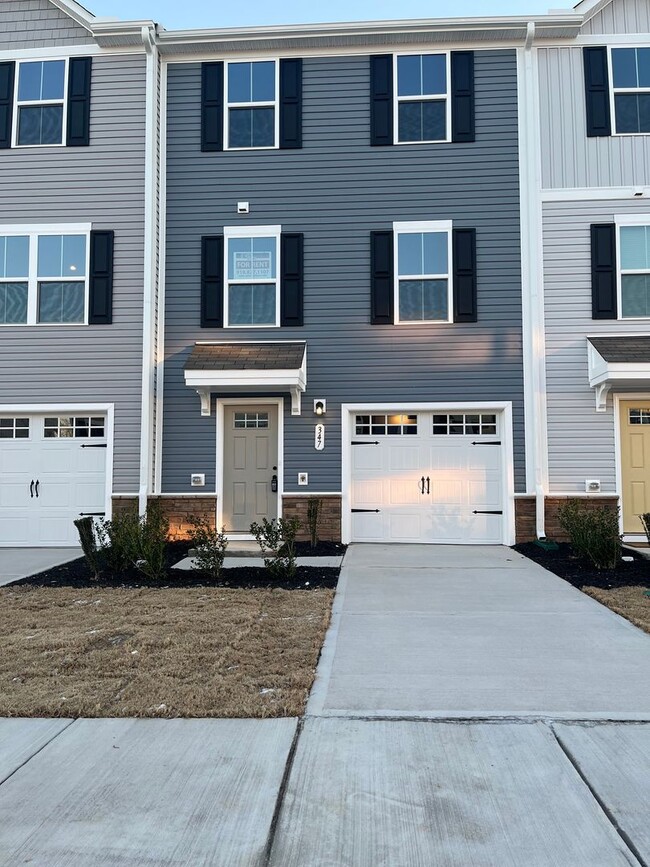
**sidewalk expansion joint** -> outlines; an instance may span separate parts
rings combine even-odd
[[[65,726],[57,732],[38,749],[24,760],[23,762],[4,778],[0,779],[0,786],[5,783],[47,747],[64,732],[77,721],[77,719],[69,720],[68,725]]]
[[[262,866],[267,867],[271,864],[272,852],[280,817],[296,754],[299,740],[304,726],[304,716],[298,720],[295,733],[288,753],[286,762],[275,804],[274,812],[272,817],[262,860]]]

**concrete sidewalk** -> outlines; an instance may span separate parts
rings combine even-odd
[[[22,547],[20,548],[0,548],[0,586],[6,585],[19,579],[33,575],[83,556],[82,548],[36,548]]]
[[[352,545],[346,555],[330,627],[308,708],[307,715],[445,718],[527,717],[544,718],[650,720],[650,636],[510,548],[494,547]]]

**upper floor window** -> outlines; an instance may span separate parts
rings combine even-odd
[[[88,273],[88,233],[80,231],[73,234],[60,230],[26,231],[19,228],[11,234],[5,229],[6,234],[0,235],[0,325],[69,324],[83,324],[87,321]]]
[[[394,124],[398,143],[431,142],[448,141],[450,101],[448,96],[449,68],[449,54],[397,55],[395,61],[396,66],[397,96],[395,103],[396,118]]]
[[[613,48],[611,52],[615,129],[618,134],[639,134],[650,133],[650,48]]]
[[[63,144],[65,136],[66,115],[65,111],[66,95],[67,60],[53,60],[51,61],[23,61],[18,64],[17,75],[15,141],[16,146],[50,146]]]
[[[277,78],[278,70],[276,60],[252,62],[230,62],[226,64],[227,74],[226,92],[227,96],[225,123],[227,148],[232,149],[271,148],[277,147],[278,137],[278,118],[277,103],[278,83]]]
[[[395,280],[395,307],[398,323],[449,322],[451,313],[451,277],[450,272],[451,250],[451,223],[430,222],[426,223],[395,223],[394,227],[396,271]]]
[[[279,251],[280,226],[224,228],[227,283],[225,295],[225,323],[227,327],[274,327],[280,324],[280,299],[278,289]]]
[[[622,318],[641,318],[650,317],[650,225],[619,226],[620,238],[620,314]]]

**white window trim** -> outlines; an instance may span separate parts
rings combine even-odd
[[[420,50],[406,51],[393,54],[393,133],[394,145],[446,144],[451,142],[451,127],[452,123],[451,100],[451,51]],[[398,96],[398,57],[412,56],[435,55],[445,55],[446,61],[446,94],[417,96],[402,97]],[[446,112],[446,137],[442,139],[415,141],[400,141],[399,136],[399,103],[406,102],[439,101],[444,97]]]
[[[621,228],[638,226],[650,228],[650,214],[625,214],[623,215],[616,215],[614,219],[616,227],[616,270],[617,292],[617,317],[619,321],[632,322],[637,321],[646,322],[650,319],[650,315],[643,317],[624,317],[622,303],[622,282],[623,272],[621,260]],[[650,269],[646,270],[629,270],[625,269],[625,275],[644,274],[650,274]]]
[[[49,327],[78,327],[88,325],[89,307],[90,235],[92,224],[55,224],[9,225],[5,226],[0,224],[0,236],[29,236],[29,272],[27,280],[17,278],[12,282],[28,282],[27,322],[22,323],[0,323],[0,328]],[[39,280],[37,272],[38,250],[38,237],[45,235],[84,235],[86,239],[86,273],[84,283],[84,321],[76,323],[64,323],[58,322],[44,323],[38,321],[38,288]],[[61,282],[63,278],[45,278],[45,282]]]
[[[233,329],[264,329],[280,327],[280,315],[281,247],[280,238],[282,229],[281,225],[263,226],[243,226],[224,226],[224,297],[223,301],[224,313],[224,328]],[[259,283],[274,284],[276,288],[275,320],[274,324],[250,325],[230,325],[229,320],[229,292],[230,280],[228,276],[229,240],[237,238],[253,238],[256,237],[274,237],[276,242],[276,279],[270,279],[247,281]],[[242,283],[246,281],[233,280],[232,283]]]
[[[393,222],[394,300],[394,324],[405,326],[438,325],[445,325],[453,322],[453,272],[452,221],[426,221],[422,222]],[[398,239],[400,234],[417,234],[429,232],[448,233],[448,273],[434,276],[415,275],[411,277],[399,275],[398,248]],[[399,313],[399,287],[400,279],[446,279],[448,284],[448,315],[446,320],[401,320]]]
[[[650,94],[650,87],[644,88],[615,88],[614,83],[613,54],[613,50],[618,48],[631,49],[646,47],[650,48],[650,42],[646,45],[631,45],[617,44],[608,46],[608,65],[609,87],[610,110],[612,129],[612,137],[646,137],[650,135],[650,132],[617,132],[615,97],[618,94],[635,94],[646,93]]]
[[[233,151],[253,151],[274,150],[279,148],[280,121],[279,116],[280,63],[278,57],[257,57],[252,59],[244,58],[225,62],[224,101],[224,119],[223,123],[224,133],[224,139],[223,144],[224,150]],[[244,63],[274,62],[275,74],[275,97],[274,101],[240,103],[236,102],[230,103],[228,98],[230,65],[234,63]],[[242,147],[230,147],[229,142],[229,114],[231,108],[274,108],[274,144],[270,146]]]
[[[14,87],[13,114],[12,148],[20,149],[47,148],[61,148],[67,146],[67,122],[69,67],[69,57],[42,57],[30,59],[16,60]],[[64,61],[64,91],[62,100],[43,100],[19,102],[18,97],[21,64],[37,62],[45,63],[51,61]],[[20,107],[47,105],[62,105],[63,112],[62,125],[62,141],[57,144],[18,144],[19,114]]]

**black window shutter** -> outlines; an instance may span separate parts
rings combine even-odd
[[[202,240],[201,273],[201,328],[223,328],[224,264],[223,260],[224,244],[224,236],[203,236]]]
[[[205,152],[219,151],[223,150],[223,111],[224,89],[224,66],[223,62],[202,63],[202,104],[201,127],[201,150]]]
[[[0,64],[0,148],[11,148],[14,93],[15,62],[4,62]]]
[[[304,280],[303,276],[304,258],[303,250],[304,246],[304,236],[300,233],[281,233],[281,325],[287,327],[303,325],[303,294]]]
[[[593,224],[591,228],[592,297],[592,318],[597,320],[604,319],[609,320],[618,318],[617,302],[616,245],[616,228],[614,224]]]
[[[376,55],[370,57],[371,115],[371,146],[377,146],[393,145],[393,55]]]
[[[607,47],[584,47],[583,53],[586,101],[586,121],[588,137],[598,137],[611,136],[612,132],[610,107],[609,77]]]
[[[90,107],[91,93],[92,57],[76,57],[69,60],[67,123],[67,146],[88,146],[90,142]]]
[[[475,98],[474,75],[474,52],[470,51],[451,52],[452,142],[475,142]]]
[[[280,149],[294,149],[302,147],[302,60],[298,58],[280,60]]]
[[[476,235],[476,229],[453,229],[452,245],[453,253],[453,321],[459,323],[477,322],[477,314]]]
[[[371,236],[371,323],[377,325],[394,324],[394,291],[393,254],[393,231],[372,231]]]
[[[89,287],[90,302],[89,313],[89,324],[100,325],[112,325],[113,270],[114,236],[114,231],[90,231],[90,264]]]

